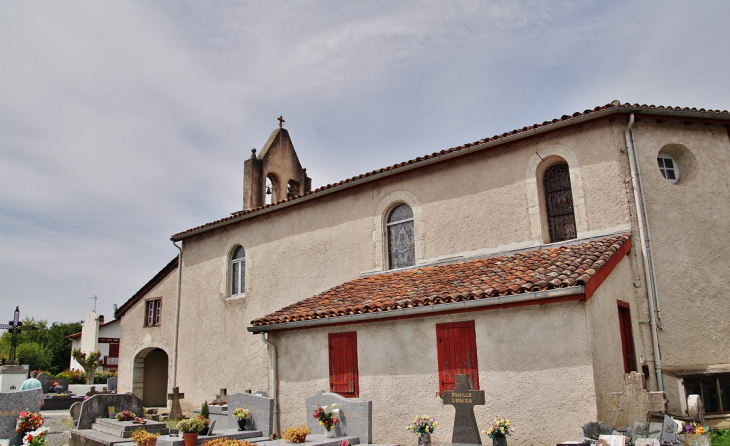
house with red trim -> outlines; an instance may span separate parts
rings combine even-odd
[[[264,390],[274,398],[277,431],[306,422],[304,400],[321,389],[372,403],[374,442],[404,444],[414,441],[404,428],[415,414],[431,414],[441,421],[436,437],[449,443],[455,408],[443,403],[442,392],[453,389],[456,374],[467,374],[474,389],[485,390],[485,405],[474,407],[477,420],[485,425],[497,414],[513,419],[519,444],[545,444],[571,440],[581,424],[606,418],[612,409],[607,394],[622,391],[624,374],[634,370],[645,374],[648,390],[665,392],[667,413],[683,416],[688,394],[701,394],[711,423],[721,423],[730,416],[730,350],[726,288],[730,275],[721,260],[730,257],[730,216],[729,112],[723,111],[630,104],[615,102],[451,148],[313,189],[288,131],[280,122],[260,151],[254,150],[244,164],[242,210],[171,236],[179,255],[116,311],[121,327],[118,391],[132,391],[149,403],[165,404],[164,394],[177,386],[184,394],[183,409],[193,409],[225,387],[229,393]]]
[[[84,353],[89,353],[97,351],[101,353],[102,364],[98,370],[112,371],[116,371],[118,367],[120,334],[121,325],[120,320],[116,319],[106,322],[104,315],[99,315],[92,309],[87,315],[83,323],[82,330],[83,331],[64,337],[72,341],[71,350],[79,349]],[[84,371],[83,367],[71,356],[69,367],[71,370]]]

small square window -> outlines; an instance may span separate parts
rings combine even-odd
[[[156,298],[154,299],[150,299],[146,301],[145,321],[144,326],[159,326],[161,319],[161,308],[162,298]]]

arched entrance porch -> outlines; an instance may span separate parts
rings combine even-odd
[[[143,405],[147,407],[152,407],[167,406],[168,368],[169,363],[167,354],[163,349],[156,347],[149,347],[138,352],[134,359],[132,392],[143,401]]]

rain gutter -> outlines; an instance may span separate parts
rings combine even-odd
[[[175,310],[175,317],[173,349],[172,380],[172,386],[173,392],[177,384],[176,380],[177,376],[178,352],[179,338],[179,322],[180,314],[181,292],[182,257],[183,253],[183,248],[179,246],[173,240],[173,245],[178,249],[179,253],[178,252],[177,281],[176,301]]]
[[[657,327],[657,313],[655,305],[657,305],[653,269],[653,264],[650,264],[651,254],[647,245],[647,240],[645,214],[641,203],[645,205],[643,197],[643,190],[635,150],[635,143],[632,129],[634,122],[634,114],[629,115],[629,121],[624,133],[629,161],[634,199],[638,223],[643,265],[649,309],[649,318],[653,351],[655,372],[657,380],[657,391],[664,392],[661,358]]]
[[[280,432],[278,424],[278,387],[277,382],[278,378],[277,373],[277,349],[275,344],[268,339],[268,334],[261,332],[261,340],[270,347],[269,351],[270,371],[271,388],[273,403],[273,414],[272,426],[273,432]]]
[[[254,334],[282,330],[316,327],[357,322],[368,322],[391,318],[432,315],[438,313],[465,310],[476,310],[481,308],[527,302],[536,302],[561,297],[584,294],[586,288],[581,285],[572,287],[560,288],[514,295],[502,296],[473,300],[391,310],[377,312],[331,317],[258,326],[250,326],[246,329]]]

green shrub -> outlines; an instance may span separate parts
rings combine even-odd
[[[107,383],[107,379],[111,377],[113,377],[117,375],[117,371],[109,371],[103,370],[105,371],[99,371],[95,372],[94,377],[94,384],[102,384],[106,385]]]
[[[80,371],[68,369],[64,371],[59,373],[55,377],[60,379],[64,379],[68,380],[69,384],[85,384],[86,380],[85,373]]]
[[[726,428],[724,429],[713,429],[711,432],[711,436],[712,446],[730,446],[730,428]]]

